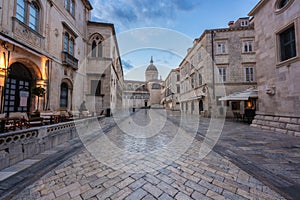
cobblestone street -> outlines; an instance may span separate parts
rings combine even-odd
[[[151,121],[167,119],[163,115],[154,113],[150,114],[143,109],[121,122],[108,133],[99,133],[97,139],[92,140],[89,144],[85,141],[85,149],[46,174],[33,184],[29,186],[12,199],[134,199],[248,199],[284,199],[283,197],[224,157],[213,151],[202,159],[199,155],[199,149],[202,144],[201,140],[196,139],[169,120],[165,121],[164,125],[158,133],[150,135],[151,131],[143,131],[143,137],[124,133],[124,123],[133,123],[147,127]],[[133,134],[142,130],[134,130]],[[172,146],[176,144],[176,148],[168,148]],[[177,134],[181,135],[178,142]],[[107,145],[109,140],[111,144]]]

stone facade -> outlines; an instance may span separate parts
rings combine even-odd
[[[300,2],[296,0],[283,1],[277,0],[261,0],[253,9],[249,15],[254,17],[256,34],[255,43],[257,47],[256,61],[257,63],[257,73],[258,91],[259,105],[256,118],[253,122],[253,126],[255,126],[295,135],[299,135],[300,129],[299,125],[300,113],[300,83],[300,59],[299,55],[300,47]],[[281,42],[287,33],[290,35],[289,40],[290,46],[287,46]]]
[[[103,110],[110,113],[116,112],[122,108],[122,91],[124,80],[119,51],[118,44],[116,39],[114,26],[113,24],[94,22],[88,22],[88,38],[87,57],[86,82],[87,80],[85,91],[88,109],[94,112],[99,113]]]
[[[221,97],[234,92],[239,92],[256,85],[255,70],[256,72],[254,37],[254,30],[253,23],[247,18],[241,18],[234,22],[230,22],[228,28],[207,30],[198,38],[194,40],[193,47],[189,49],[187,55],[180,64],[180,74],[181,80],[180,97],[181,111],[197,115],[201,114],[207,117],[213,114],[217,116],[227,114],[227,116],[232,116],[232,107],[231,103],[227,104],[218,100]]]
[[[175,68],[177,69],[172,69],[165,80],[165,87],[164,91],[165,95],[164,96],[165,108],[168,109],[176,110],[180,110],[179,96],[180,92],[180,68]]]
[[[115,108],[117,104],[121,105],[121,92],[117,92],[122,86],[123,74],[116,40],[113,25],[103,24],[90,22],[92,7],[88,0],[70,0],[62,1],[40,0],[27,1],[25,0],[18,0],[18,5],[16,1],[0,1],[0,41],[1,45],[0,50],[2,55],[0,61],[0,67],[10,69],[0,71],[0,80],[1,92],[5,92],[8,96],[1,100],[2,109],[7,113],[16,111],[31,112],[37,109],[41,110],[46,109],[57,110],[62,109],[73,110],[77,110],[83,100],[90,100],[90,85],[88,84],[90,80],[102,74],[100,68],[108,68],[105,78],[106,84],[109,88],[109,94],[104,103],[95,103],[96,107],[90,104],[87,105],[91,112],[97,111],[98,104],[102,109]],[[87,59],[91,50],[90,42],[93,33],[103,34],[105,38],[110,37],[108,44],[104,45],[103,53],[107,55],[103,60],[96,61],[87,68],[87,64],[91,64],[91,60]],[[31,94],[32,88],[40,86],[46,90],[46,95],[40,98],[40,104],[37,106],[37,98]],[[37,18],[29,18],[29,14],[37,15]],[[94,70],[92,66],[101,66]],[[36,9],[28,9],[33,7]]]
[[[163,87],[163,82],[162,80],[158,80],[158,71],[154,64],[153,65],[153,60],[151,57],[150,65],[146,68],[145,75],[145,81],[124,80],[124,100],[123,104],[126,109],[136,108],[149,107],[159,107],[161,100],[161,94]]]

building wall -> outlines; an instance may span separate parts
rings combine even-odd
[[[110,112],[115,112],[122,107],[122,91],[124,79],[123,74],[117,41],[115,35],[115,30],[113,24],[102,23],[94,22],[88,22],[88,37],[87,60],[87,82],[85,90],[86,97],[88,101],[88,105],[89,109],[93,112],[99,113],[103,110],[111,109]],[[92,56],[92,44],[95,36],[100,38],[102,47],[102,55]],[[91,93],[91,83],[92,79],[93,81],[97,80],[101,82],[101,96],[96,96]]]
[[[117,41],[115,35],[113,24],[90,22],[92,8],[88,0],[75,0],[75,7],[74,16],[64,7],[64,1],[53,1],[41,0],[24,2],[37,2],[40,8],[39,25],[38,31],[34,31],[27,25],[16,19],[16,1],[0,1],[0,37],[1,43],[5,42],[11,51],[9,65],[18,62],[24,64],[29,70],[33,77],[33,86],[43,86],[46,90],[45,98],[41,98],[40,109],[49,109],[56,110],[60,109],[77,110],[84,99],[87,100],[87,105],[90,111],[93,112],[103,109],[113,109],[122,107],[122,100],[123,74]],[[105,39],[103,46],[103,59],[89,59],[91,50],[90,38],[93,33],[100,33]],[[90,81],[97,78],[103,80],[102,87],[104,96],[91,97],[90,92],[91,88]],[[69,33],[74,40],[73,55],[68,55],[64,52],[64,39],[65,33]],[[62,83],[66,84],[68,89],[68,106],[63,108],[60,105],[61,87]],[[36,109],[36,97],[30,96],[31,103],[30,110],[31,112]],[[5,73],[0,74],[1,89],[3,90]],[[1,54],[8,51],[0,46]],[[4,66],[4,59],[0,58],[0,64]]]
[[[234,92],[242,91],[248,88],[256,85],[255,70],[255,57],[254,34],[254,28],[247,17],[248,22],[248,26],[242,27],[239,24],[240,20],[237,20],[234,25],[227,28],[210,30],[206,30],[201,36],[194,41],[193,47],[189,50],[187,55],[180,65],[181,79],[181,89],[180,100],[183,104],[180,109],[185,112],[199,115],[199,102],[202,101],[204,105],[202,114],[209,117],[211,113],[219,115],[225,112],[226,103],[218,102],[218,98]],[[254,69],[254,79],[250,82],[246,81],[245,76],[245,67],[251,67]],[[243,52],[243,45],[245,41],[252,41],[252,52]],[[219,71],[222,67],[226,70],[226,79],[224,82],[220,80]],[[225,44],[223,53],[219,51],[219,44]],[[227,107],[227,116],[232,116],[232,112],[230,107]],[[213,85],[213,73],[215,81]],[[212,51],[214,51],[213,57],[212,55]],[[201,74],[201,78],[199,78],[199,74]],[[186,105],[188,105],[188,109],[186,109]]]
[[[167,109],[180,110],[179,100],[180,86],[180,69],[178,68],[176,69],[172,69],[168,75],[166,79],[164,84],[165,86],[165,99],[166,107]],[[177,91],[177,87],[179,87],[179,91]],[[179,76],[179,80],[178,81],[177,76]]]
[[[258,85],[259,107],[254,125],[285,133],[289,133],[295,135],[300,133],[300,116],[299,112],[300,108],[300,67],[299,69],[300,61],[299,57],[300,53],[300,2],[296,0],[292,1],[292,0],[282,9],[278,9],[278,1],[274,0],[268,1],[260,1],[258,5],[251,11],[249,15],[253,16],[255,21],[256,38],[257,54],[256,58],[257,64],[257,79]],[[297,52],[296,56],[285,61],[280,61],[280,47],[279,34],[292,24],[294,24],[295,29],[296,47]]]
[[[1,32],[7,42],[10,46],[15,45],[11,50],[11,56],[9,62],[10,65],[15,62],[19,62],[23,64],[31,71],[33,76],[38,79],[32,86],[38,85],[44,87],[47,91],[47,96],[52,96],[46,104],[46,98],[41,98],[40,109],[60,109],[60,86],[62,82],[67,83],[69,88],[68,109],[73,109],[75,100],[84,96],[82,95],[74,95],[73,88],[79,89],[83,84],[82,79],[75,81],[76,75],[84,71],[83,67],[77,70],[71,67],[67,67],[62,65],[63,37],[66,27],[75,35],[74,40],[75,38],[74,58],[80,60],[85,57],[85,49],[86,44],[82,38],[85,38],[86,22],[90,8],[86,7],[82,1],[76,1],[75,15],[73,16],[66,10],[62,1],[54,2],[53,1],[29,1],[32,3],[37,2],[40,9],[38,30],[34,31],[25,23],[20,22],[16,17],[16,1],[1,1]],[[32,104],[35,104],[35,97],[31,97]],[[36,105],[32,105],[30,110],[33,111]]]

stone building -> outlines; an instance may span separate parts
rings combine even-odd
[[[180,101],[181,111],[197,115],[201,114],[207,117],[213,114],[217,116],[227,114],[227,116],[233,116],[233,110],[239,110],[239,102],[222,102],[218,99],[228,94],[245,90],[256,85],[255,70],[256,72],[254,37],[254,27],[252,22],[247,17],[238,19],[236,22],[231,21],[228,28],[213,29],[204,31],[200,37],[194,40],[193,48],[188,49],[187,55],[180,64]]]
[[[85,91],[88,109],[99,114],[103,110],[105,110],[107,115],[114,112],[118,112],[118,110],[122,109],[122,91],[124,80],[119,51],[114,25],[107,23],[94,22],[88,21],[88,37],[87,54],[86,81],[87,81]]]
[[[164,82],[165,86],[164,91],[164,98],[165,108],[167,109],[176,110],[180,110],[179,96],[180,92],[180,68],[176,68],[171,70]]]
[[[257,74],[259,105],[258,110],[256,113],[256,118],[253,122],[253,126],[256,126],[294,135],[300,135],[300,57],[300,1],[296,0],[261,0],[253,9],[249,14],[254,18],[256,31],[255,44],[257,51],[256,57],[257,67]]]
[[[1,103],[2,109],[7,113],[16,111],[31,112],[37,109],[41,110],[46,109],[58,110],[59,109],[76,110],[89,93],[89,81],[94,79],[87,75],[89,69],[94,75],[98,73],[87,67],[91,50],[90,43],[96,33],[102,34],[102,29],[109,31],[111,36],[115,33],[111,25],[101,25],[97,26],[90,22],[92,6],[88,0],[68,0],[62,1],[40,0],[15,0],[13,1],[0,1],[0,49],[1,53],[0,60],[1,69],[0,74],[0,83],[2,95]],[[116,47],[115,50],[107,48],[102,53],[109,52],[110,65],[118,66],[114,72],[106,75],[110,77],[114,74],[119,74],[118,78],[122,83],[122,71],[118,57],[117,45],[111,45]],[[36,97],[32,96],[32,88],[39,87],[45,88],[46,92],[45,96],[40,98],[40,105],[37,107]],[[111,83],[116,78],[112,77],[107,80],[107,84]],[[97,68],[103,68],[102,63],[100,60]],[[105,33],[101,39],[106,39],[108,34]],[[90,106],[91,111],[96,111]],[[116,95],[115,91],[111,95]],[[103,108],[107,107],[104,103]]]
[[[146,69],[145,72],[145,81],[124,80],[124,97],[123,104],[125,108],[134,108],[151,107],[153,108],[160,107],[161,97],[161,92],[163,88],[163,81],[158,79],[158,71],[156,67],[153,63],[153,60],[151,56],[151,58],[150,63]]]

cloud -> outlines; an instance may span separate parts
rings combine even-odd
[[[131,61],[129,60],[123,60],[122,58],[122,62],[123,70],[126,71],[124,72],[129,71],[134,68],[134,67],[135,66],[131,65]]]
[[[93,16],[93,20],[98,21],[114,23],[119,30],[122,31],[134,28],[149,26],[163,26],[167,28],[173,24],[176,19],[178,12],[190,11],[194,9],[199,5],[199,1],[183,0],[138,0],[117,0],[113,1],[99,0],[90,0],[94,8],[92,14]]]

